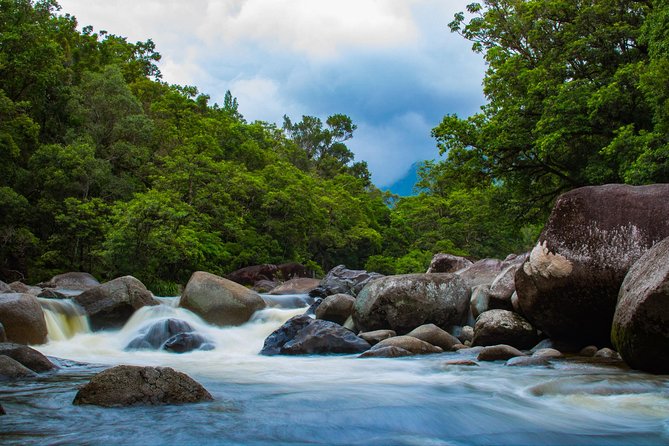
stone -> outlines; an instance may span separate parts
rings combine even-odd
[[[490,285],[501,272],[504,263],[498,259],[482,259],[463,269],[459,270],[456,274],[464,280],[467,287],[471,289],[480,285]]]
[[[285,343],[281,349],[281,354],[288,355],[323,354],[341,354],[360,353],[370,349],[371,345],[363,339],[358,337],[352,332],[333,322],[316,319],[300,330],[294,338]]]
[[[470,343],[473,339],[474,335],[474,328],[468,325],[462,327],[460,331],[456,336],[460,339],[462,343],[469,341]]]
[[[27,285],[19,281],[16,281],[9,284],[12,293],[29,294],[34,296],[38,296],[43,290],[39,287]]]
[[[47,338],[47,327],[43,311],[36,296],[30,294],[10,293],[4,293],[0,295],[0,324],[3,325],[7,340],[22,344],[42,344],[46,342]]]
[[[391,329],[400,334],[404,334],[422,325],[432,323],[443,328],[461,324],[466,316],[470,297],[470,293],[464,282],[456,274],[439,273],[435,274],[414,274],[383,277],[368,284],[357,296],[353,311],[353,319],[361,331],[371,331],[381,329]]]
[[[415,355],[411,351],[395,346],[386,346],[381,348],[375,349],[371,349],[362,353],[358,358],[393,358],[411,356]]]
[[[193,332],[195,331],[192,326],[183,320],[168,318],[156,322],[143,330],[140,335],[131,341],[125,348],[125,350],[147,349],[157,350],[162,349],[177,353],[183,353],[202,348],[209,349],[213,346],[210,341],[203,336]]]
[[[669,237],[654,246],[637,261],[628,272],[620,289],[612,326],[611,339],[614,346],[628,365],[635,369],[664,374],[669,373]]]
[[[9,357],[4,355],[0,355],[0,381],[9,380],[15,380],[21,378],[33,377],[37,376],[37,374],[17,361]]]
[[[300,294],[307,294],[311,291],[319,286],[321,280],[310,278],[294,278],[282,283],[270,290],[268,294],[275,295]]]
[[[0,355],[4,355],[9,357],[35,372],[39,373],[48,372],[59,368],[49,360],[46,356],[34,349],[25,345],[13,343],[0,343]]]
[[[483,348],[478,354],[477,359],[480,361],[486,361],[507,360],[514,357],[521,356],[526,356],[524,353],[512,346],[501,344],[500,345],[488,346]]]
[[[507,360],[505,364],[507,366],[546,366],[550,365],[549,357],[537,356],[532,356],[519,356],[513,357]]]
[[[13,291],[10,286],[6,283],[2,281],[0,281],[0,294],[5,293],[12,293]]]
[[[560,351],[553,348],[542,348],[544,349],[539,349],[533,352],[532,351],[532,356],[535,357],[541,357],[549,359],[560,358],[564,357],[563,356],[563,355]]]
[[[588,357],[594,357],[598,350],[599,350],[597,346],[591,345],[585,347],[579,351],[579,355],[581,356]]]
[[[68,296],[65,294],[50,288],[45,288],[36,296],[38,297],[48,299],[69,299],[70,296]]]
[[[315,314],[316,318],[331,321],[343,325],[346,320],[352,315],[353,306],[355,302],[355,298],[350,295],[340,293],[326,297],[316,309]]]
[[[413,354],[427,354],[442,353],[443,349],[411,336],[395,336],[381,341],[371,348],[376,350],[390,346],[397,347],[410,351]]]
[[[416,338],[438,347],[445,351],[451,351],[454,345],[459,344],[461,340],[433,324],[426,324],[416,328],[406,335]]]
[[[568,342],[546,338],[538,342],[535,346],[530,349],[533,352],[543,349],[549,348],[557,350],[561,352],[568,353],[577,353],[581,348],[581,344],[575,344]]]
[[[137,310],[145,306],[151,306],[159,304],[150,291],[137,279],[131,276],[123,276],[89,289],[74,297],[73,300],[82,307],[89,318],[91,328],[95,330],[122,327],[133,314]]]
[[[315,316],[316,309],[319,307],[323,300],[322,298],[314,298],[314,300],[307,309],[304,314],[307,315],[311,315]]]
[[[2,323],[0,323],[0,343],[3,343],[8,341],[6,333],[4,327]]]
[[[355,296],[369,283],[384,276],[378,273],[363,271],[365,270],[352,270],[348,269],[343,265],[338,265],[329,271],[321,281],[320,286],[328,295],[344,293]]]
[[[281,354],[282,349],[286,343],[295,338],[298,332],[314,321],[314,319],[305,314],[301,315],[295,316],[290,319],[272,333],[265,339],[263,347],[260,354],[265,355],[276,355]]]
[[[210,401],[214,399],[204,387],[185,374],[168,367],[144,367],[125,365],[119,365],[97,374],[77,392],[72,404],[79,405],[94,405],[108,407],[143,405],[178,404]]]
[[[163,343],[162,349],[169,352],[176,353],[185,353],[197,350],[207,351],[215,348],[212,342],[200,334],[192,332],[180,333],[176,334]]]
[[[474,329],[474,337],[471,345],[489,346],[500,344],[508,344],[520,349],[529,349],[540,340],[533,326],[519,315],[507,310],[490,310],[481,314],[477,319]]]
[[[262,294],[263,293],[268,293],[278,286],[279,286],[279,283],[275,281],[265,280],[261,280],[254,283],[252,289],[257,292]]]
[[[374,330],[376,331],[362,332],[357,335],[371,344],[371,345],[375,345],[383,340],[393,337],[397,335],[394,330]]]
[[[470,302],[470,310],[473,318],[476,319],[480,314],[490,310],[490,286],[486,284],[482,284],[484,285],[479,285],[472,288]]]
[[[224,278],[206,272],[198,271],[193,274],[187,284],[182,295],[179,306],[194,312],[208,322],[221,326],[240,325],[248,321],[255,312],[266,307],[264,300],[256,293],[239,284]]]
[[[490,303],[489,306],[490,309],[500,309],[513,310],[513,305],[511,299],[515,291],[515,274],[521,265],[516,263],[508,266],[495,278],[489,288]]]
[[[520,306],[524,315],[533,325],[552,338],[583,344],[606,345],[610,344],[612,324],[620,287],[630,267],[654,244],[669,236],[669,184],[638,186],[611,184],[602,186],[589,186],[567,192],[558,198],[547,223],[528,261],[516,273],[515,280]]]
[[[83,291],[93,288],[100,285],[100,283],[95,277],[88,273],[84,272],[69,272],[54,276],[48,281],[37,285],[43,288],[50,288]]]
[[[466,258],[445,253],[438,253],[433,256],[429,267],[426,273],[454,273],[457,271],[472,265],[472,262]]]
[[[296,263],[286,263],[278,265],[270,264],[265,264],[249,266],[235,271],[225,276],[225,278],[242,285],[253,286],[258,282],[264,280],[273,281],[288,280],[300,277],[311,277],[314,273],[303,265]]]
[[[602,348],[597,351],[594,355],[595,358],[617,359],[621,359],[621,357],[618,352],[612,349],[608,348]],[[658,373],[665,373],[663,372],[655,372]]]
[[[479,364],[475,361],[467,359],[453,359],[451,360],[443,361],[442,366],[448,367],[453,366],[479,366]]]

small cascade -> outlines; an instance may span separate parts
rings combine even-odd
[[[267,294],[261,294],[262,299],[266,302],[267,307],[272,308],[291,309],[309,307],[316,299],[306,294],[271,295]]]
[[[83,309],[72,300],[68,299],[56,299],[38,298],[43,310],[47,326],[49,341],[60,341],[69,339],[79,333],[90,333],[91,331],[88,320]]]

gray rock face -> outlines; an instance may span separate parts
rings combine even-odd
[[[24,366],[38,373],[47,372],[58,368],[45,356],[36,350],[25,345],[13,343],[0,343],[0,355],[4,355],[10,357]]]
[[[620,290],[612,327],[611,337],[613,344],[627,364],[636,369],[663,374],[669,373],[669,238],[666,238],[643,255],[632,267],[625,278]]]
[[[320,280],[311,278],[293,278],[273,288],[269,291],[269,294],[274,295],[299,294],[307,294],[320,285]]]
[[[74,301],[81,306],[89,317],[92,329],[117,328],[123,326],[136,310],[145,306],[158,305],[158,301],[154,299],[152,293],[137,279],[131,276],[123,276],[87,290],[78,295],[73,297]]]
[[[407,335],[421,340],[438,347],[445,351],[451,351],[454,345],[461,343],[459,339],[442,329],[433,324],[425,324],[411,331]]]
[[[472,265],[472,262],[466,258],[445,253],[439,253],[434,255],[429,267],[426,273],[452,273]]]
[[[354,297],[346,294],[335,294],[325,298],[315,310],[315,314],[316,318],[331,321],[341,325],[351,316],[355,299]]]
[[[443,351],[441,348],[419,339],[411,336],[398,336],[386,339],[376,344],[371,350],[377,350],[389,347],[394,347],[406,350],[414,354],[425,354],[442,353]]]
[[[432,323],[441,327],[461,324],[466,314],[470,293],[463,280],[455,274],[416,274],[410,275],[389,276],[376,280],[365,287],[359,294],[355,302],[353,313],[354,323],[363,331],[370,331],[382,329],[391,329],[400,334],[404,334],[422,325]]]
[[[199,271],[194,273],[187,284],[180,301],[180,306],[194,312],[207,321],[220,326],[239,325],[247,322],[256,311],[265,308],[266,304],[258,294],[237,283],[206,272]]]
[[[370,349],[370,344],[350,331],[333,322],[316,319],[299,331],[294,338],[285,343],[281,349],[281,354],[292,355],[317,354],[341,354],[360,353]]]
[[[338,265],[327,273],[320,283],[320,287],[324,289],[327,295],[339,294],[341,293],[356,296],[369,283],[384,276],[380,274],[372,272],[368,272],[363,270],[352,270],[348,269],[343,265]]]
[[[10,380],[14,380],[22,378],[34,377],[38,375],[34,372],[17,361],[7,356],[0,355],[0,381]]]
[[[482,259],[465,268],[458,271],[457,274],[465,281],[467,288],[472,288],[481,285],[490,285],[502,271],[504,265],[502,261],[498,259]]]
[[[669,183],[644,186],[613,185],[577,188],[559,197],[537,245],[532,252],[529,260],[517,272],[515,278],[520,308],[529,321],[552,338],[586,344],[607,345],[610,340],[611,326],[620,287],[627,272],[634,262],[655,243],[669,236]]]
[[[517,314],[507,310],[491,310],[483,313],[478,317],[474,329],[474,337],[472,343],[475,346],[488,346],[502,344],[507,344],[520,349],[529,349],[536,345],[539,340],[536,330],[529,322]]]
[[[156,350],[161,349],[177,353],[183,353],[201,348],[208,349],[214,348],[211,342],[201,335],[193,332],[195,331],[187,322],[177,319],[170,318],[158,321],[149,327],[139,336],[134,339],[126,346],[125,350],[146,349]]]
[[[30,294],[10,293],[0,294],[0,324],[3,325],[7,340],[22,344],[41,344],[47,341],[47,328],[46,323],[42,309],[36,297]]]
[[[37,285],[44,288],[53,288],[83,291],[100,285],[99,281],[89,273],[81,272],[67,272],[69,273],[60,274],[53,277],[48,281]]]
[[[212,397],[206,389],[187,375],[167,367],[142,367],[121,365],[106,370],[94,376],[91,381],[79,390],[72,404],[79,405],[94,405],[106,407],[140,405],[152,405],[190,403],[212,401]]]

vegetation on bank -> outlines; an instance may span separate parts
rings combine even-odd
[[[199,269],[221,274],[252,264],[298,261],[322,272],[340,263],[390,274],[423,271],[434,252],[444,251],[473,257],[498,256],[525,250],[533,243],[556,195],[573,187],[611,182],[645,183],[669,181],[669,77],[668,44],[669,7],[665,1],[490,1],[469,7],[469,19],[459,14],[450,27],[474,42],[474,49],[483,53],[489,65],[484,84],[488,102],[479,114],[465,119],[449,114],[433,132],[445,158],[422,163],[415,197],[395,197],[374,187],[365,162],[356,162],[345,142],[354,136],[355,125],[347,115],[335,114],[324,120],[304,115],[298,123],[287,117],[281,127],[267,122],[247,122],[239,112],[237,101],[228,91],[221,106],[193,87],[163,83],[157,63],[161,59],[152,41],[129,43],[125,38],[86,27],[79,32],[75,18],[61,12],[56,0],[0,0],[0,280],[37,282],[62,271],[87,271],[103,279],[131,273],[156,292],[169,292]]]

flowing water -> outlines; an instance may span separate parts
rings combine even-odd
[[[669,376],[654,376],[628,370],[617,365],[586,363],[575,359],[555,361],[553,367],[507,367],[500,363],[480,363],[479,367],[446,365],[445,360],[467,358],[466,354],[455,353],[395,359],[357,359],[355,355],[292,357],[266,357],[258,355],[265,337],[291,316],[302,313],[308,301],[303,297],[271,297],[274,307],[258,312],[252,321],[240,327],[218,328],[207,324],[194,314],[175,307],[176,299],[162,299],[163,305],[140,309],[121,330],[92,333],[73,316],[51,320],[50,343],[36,347],[49,356],[66,359],[58,372],[33,380],[0,384],[0,400],[9,415],[0,417],[0,445],[70,445],[74,444],[185,445],[211,444],[270,445],[643,445],[669,444]],[[216,401],[189,405],[106,408],[71,405],[78,387],[104,368],[118,364],[169,366],[189,374],[208,389]],[[184,320],[215,344],[215,350],[179,354],[156,351],[123,351],[124,347],[152,322],[170,317]],[[66,309],[45,308],[61,315]]]

